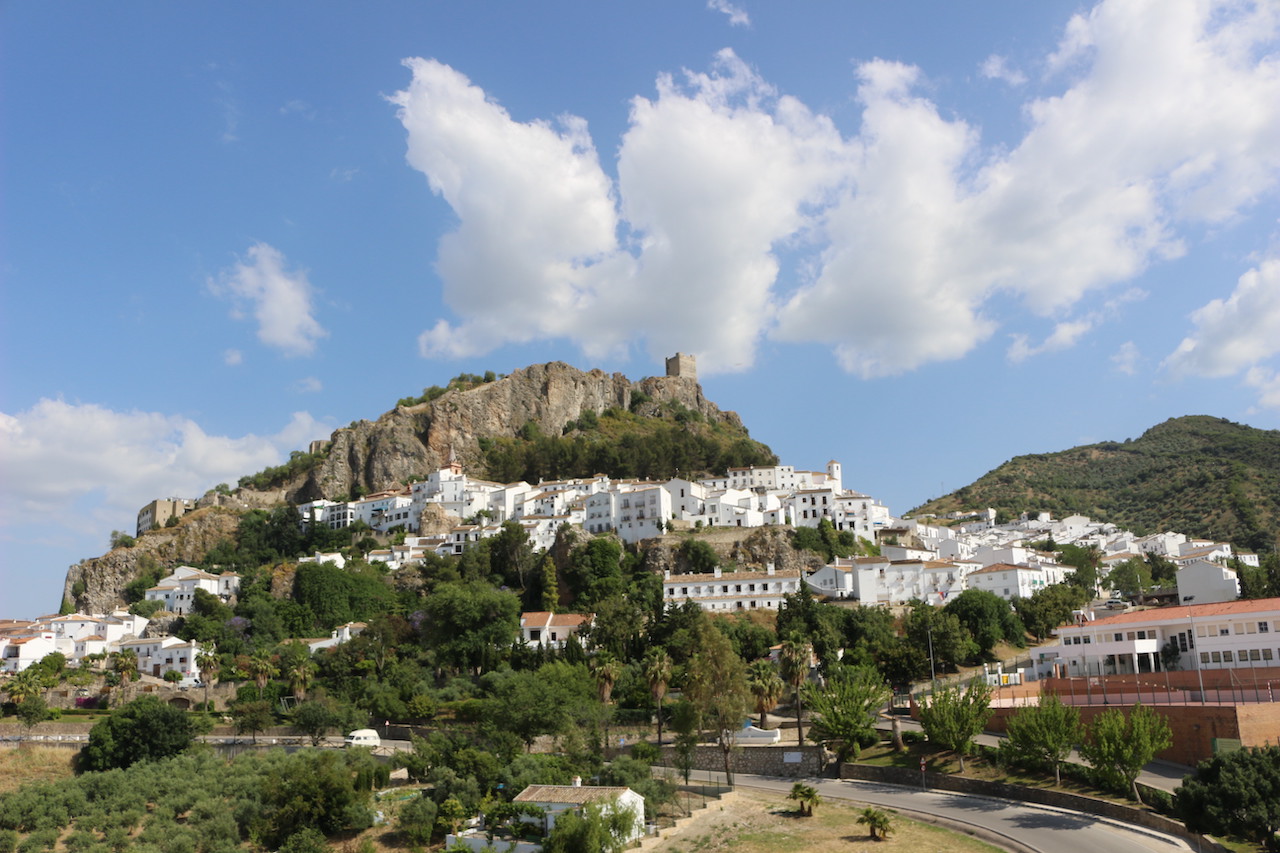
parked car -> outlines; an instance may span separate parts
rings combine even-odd
[[[377,748],[381,746],[381,739],[376,730],[370,729],[359,729],[349,733],[344,740],[344,746],[349,747],[362,746],[364,747]]]
[[[1127,609],[1129,603],[1124,600],[1119,598],[1110,598],[1106,604],[1107,608],[1113,610],[1122,610]]]

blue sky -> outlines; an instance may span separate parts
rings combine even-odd
[[[1271,430],[1280,426],[1280,17],[1275,3],[1128,0],[1119,3],[682,3],[9,3],[0,8],[0,267],[4,278],[0,333],[0,617],[56,610],[67,565],[104,552],[111,529],[132,530],[137,509],[155,496],[197,496],[451,376],[557,360],[639,377],[661,372],[662,355],[697,352],[705,390],[792,465],[842,461],[847,483],[902,511],[967,483],[1014,455],[1132,437],[1168,417],[1207,413]]]

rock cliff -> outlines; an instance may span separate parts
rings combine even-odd
[[[196,510],[181,517],[175,526],[155,529],[146,533],[131,547],[115,548],[103,556],[85,560],[69,567],[64,584],[63,600],[70,601],[76,611],[88,613],[108,613],[124,604],[121,594],[125,586],[144,571],[158,567],[165,574],[180,565],[202,561],[209,550],[220,541],[233,537],[239,522],[240,513],[219,506]]]
[[[639,415],[655,415],[668,403],[678,404],[712,422],[745,431],[736,413],[724,412],[706,398],[696,380],[682,377],[649,377],[634,383],[621,374],[607,374],[601,370],[581,371],[559,361],[522,368],[503,378],[465,390],[451,390],[432,401],[409,407],[397,407],[374,421],[361,421],[334,432],[322,461],[305,474],[281,486],[286,499],[295,503],[392,488],[445,466],[453,452],[468,471],[484,472],[484,456],[479,443],[482,438],[516,437],[528,422],[536,425],[542,434],[555,436],[588,411],[598,415],[611,407],[628,411],[640,393],[635,410]]]

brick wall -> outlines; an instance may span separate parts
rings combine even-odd
[[[823,751],[820,746],[747,746],[736,750],[730,754],[730,765],[734,773],[742,773],[797,778],[820,775],[824,766]],[[693,769],[718,772],[722,772],[724,767],[723,755],[719,746],[697,746],[694,753]],[[671,746],[662,746],[660,763],[669,767],[675,767],[675,748]]]

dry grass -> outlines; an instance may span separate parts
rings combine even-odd
[[[913,853],[991,853],[998,849],[968,836],[903,818],[886,809],[893,817],[893,830],[888,840],[872,841],[863,825],[856,822],[862,807],[840,802],[826,801],[816,808],[812,817],[801,818],[794,815],[793,804],[781,793],[742,791],[740,796],[687,830],[674,835],[649,850],[653,853],[710,853],[714,851],[732,851],[736,853],[816,853],[829,850],[849,851],[853,853],[893,853],[898,850]]]
[[[25,745],[21,747],[0,749],[0,794],[15,790],[25,784],[43,781],[54,781],[74,776],[72,762],[77,753],[73,749]]]

